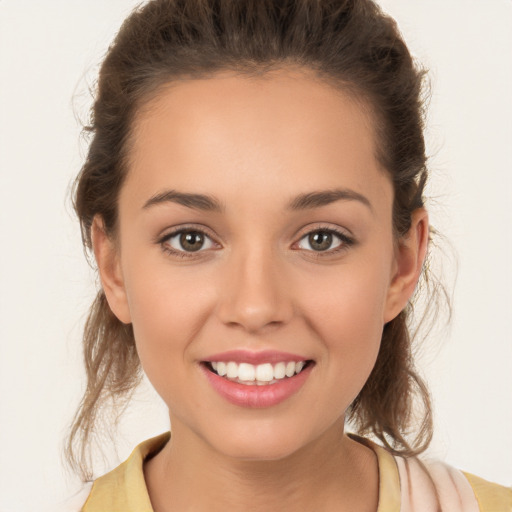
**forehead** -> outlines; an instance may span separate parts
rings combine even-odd
[[[273,71],[261,76],[250,77],[228,72],[219,73],[210,78],[178,81],[164,87],[138,111],[132,130],[127,184],[139,195],[151,195],[163,188],[182,188],[221,196],[231,191],[250,196],[260,193],[267,197],[289,191],[291,195],[317,188],[351,187],[363,193],[378,196],[389,183],[388,175],[378,164],[372,116],[365,104],[353,96],[322,81],[311,72],[287,69]]]

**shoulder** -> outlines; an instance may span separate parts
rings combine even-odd
[[[469,473],[463,472],[464,475],[470,484],[480,505],[480,509],[484,511],[502,511],[512,512],[512,487],[506,487],[485,480]]]
[[[168,432],[147,440],[139,444],[125,461],[111,471],[95,480],[90,488],[88,495],[84,495],[81,507],[77,512],[133,512],[153,512],[144,477],[143,464],[145,459],[156,454],[169,441],[170,433]],[[65,512],[73,512],[72,508]]]
[[[442,510],[472,512],[512,512],[512,488],[505,487],[488,481],[457,469],[441,461],[421,461],[416,458],[409,458],[395,457],[399,472],[403,512],[413,512],[421,510],[429,510],[425,503],[430,503],[433,511],[438,504]]]

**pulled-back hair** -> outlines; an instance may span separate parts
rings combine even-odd
[[[384,14],[372,0],[152,0],[135,9],[125,21],[108,51],[100,69],[90,125],[85,128],[91,135],[88,155],[75,183],[74,204],[80,221],[84,247],[91,249],[91,227],[95,214],[102,217],[107,234],[115,239],[118,216],[118,197],[127,172],[127,154],[134,118],[138,110],[167,83],[185,78],[203,78],[221,71],[231,70],[243,74],[264,74],[270,70],[293,66],[313,71],[318,77],[358,98],[370,108],[376,133],[377,157],[390,176],[394,187],[393,228],[397,240],[409,230],[413,210],[422,207],[427,173],[423,132],[422,71],[415,64],[393,20]],[[414,367],[408,321],[411,304],[385,326],[377,362],[367,382],[348,410],[348,418],[359,434],[372,434],[395,453],[410,456],[423,452],[432,438],[431,406],[427,389]],[[117,405],[128,398],[140,381],[142,373],[131,326],[121,323],[110,310],[103,291],[99,290],[85,326],[83,342],[87,387],[71,428],[67,446],[67,457],[85,479],[92,477],[87,460],[87,449],[102,407],[111,399]]]

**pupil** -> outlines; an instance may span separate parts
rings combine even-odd
[[[309,236],[309,241],[312,248],[317,251],[327,250],[332,244],[332,234],[327,232],[317,232]]]
[[[180,237],[180,243],[183,248],[188,251],[196,251],[200,249],[203,244],[204,238],[202,234],[197,232],[188,232],[186,233],[182,233]]]

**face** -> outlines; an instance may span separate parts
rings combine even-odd
[[[408,300],[398,283],[401,266],[392,234],[393,189],[389,177],[377,162],[371,117],[359,102],[302,71],[280,70],[261,78],[247,78],[224,72],[213,78],[177,83],[165,89],[140,112],[136,120],[128,174],[119,198],[119,231],[112,270],[101,273],[111,308],[123,322],[132,322],[138,351],[146,374],[169,408],[174,440],[187,439],[226,455],[243,459],[276,459],[292,453],[334,430],[342,430],[345,411],[362,388],[376,361],[384,323],[395,317]]]

